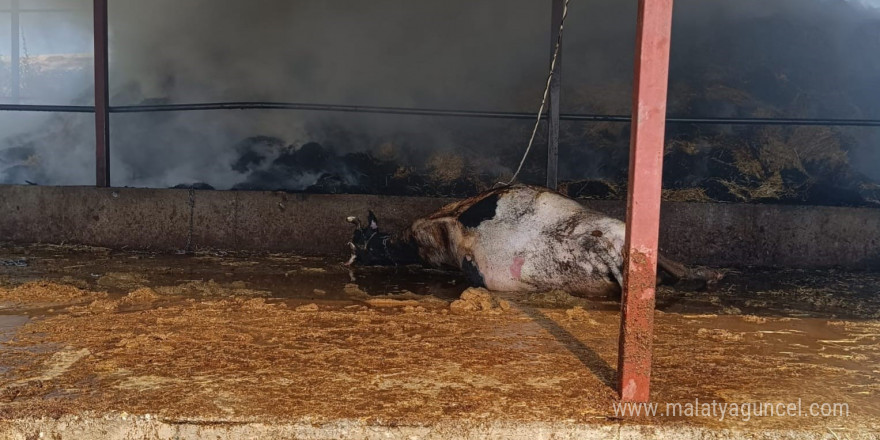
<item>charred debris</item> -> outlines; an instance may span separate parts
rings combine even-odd
[[[664,159],[664,200],[694,202],[760,203],[880,207],[880,185],[851,168],[846,150],[848,139],[839,129],[825,127],[738,128],[729,132],[699,133],[693,128],[671,130]],[[504,177],[486,170],[478,160],[456,151],[435,152],[419,162],[401,160],[393,151],[394,145],[386,143],[373,150],[346,152],[314,142],[296,146],[276,137],[252,136],[235,144],[235,160],[227,165],[242,178],[228,189],[325,194],[375,194],[405,196],[466,197],[490,188]],[[626,196],[627,164],[626,123],[597,130],[572,132],[577,127],[568,127],[563,135],[560,162],[567,165],[562,170],[560,191],[572,197],[586,199],[623,200]],[[34,145],[26,142],[0,151],[1,184],[38,184],[52,180],[42,168],[40,158]],[[542,151],[537,150],[521,178],[528,183],[541,183],[544,178]],[[205,182],[183,182],[173,188],[213,190],[214,186]],[[580,167],[589,168],[593,178],[574,179]],[[511,147],[503,150],[503,158],[514,158],[519,149]]]
[[[667,145],[664,161],[664,200],[692,202],[763,203],[838,206],[880,206],[880,186],[850,167],[845,147],[846,137],[833,127],[772,127],[768,128],[744,128],[728,134],[719,133],[706,137],[697,137],[681,129]],[[259,190],[332,194],[374,194],[408,196],[465,197],[490,188],[500,180],[498,175],[482,172],[463,155],[454,152],[436,153],[418,166],[405,164],[371,151],[340,153],[313,141],[297,147],[275,137],[255,136],[243,140],[236,145],[238,159],[229,167],[246,177],[231,190]],[[560,191],[573,197],[587,199],[621,200],[626,197],[626,146],[608,145],[603,148],[601,139],[595,139],[598,148],[578,148],[574,144],[562,150],[562,160],[571,166],[601,164],[597,172],[602,178],[562,180]],[[524,173],[524,180],[539,184],[545,177],[538,161]],[[214,189],[206,183],[179,184],[177,188]]]

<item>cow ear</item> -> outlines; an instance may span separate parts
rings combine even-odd
[[[346,218],[346,221],[350,223],[355,225],[357,228],[361,228],[361,224],[359,219],[355,216],[350,216]]]
[[[370,210],[368,216],[368,226],[371,230],[376,231],[378,230],[378,222],[376,217],[374,213]]]

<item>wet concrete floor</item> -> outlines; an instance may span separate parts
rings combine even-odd
[[[711,293],[667,286],[658,289],[652,398],[658,403],[721,402],[845,403],[850,415],[785,417],[623,417],[613,411],[619,304],[611,298],[574,298],[562,292],[519,294],[476,292],[455,303],[467,286],[459,274],[411,267],[349,270],[332,260],[281,254],[221,254],[171,255],[64,246],[1,246],[0,261],[26,261],[26,265],[0,265],[0,416],[8,420],[111,414],[120,417],[150,417],[166,422],[222,423],[359,420],[375,426],[412,426],[492,422],[695,427],[765,433],[787,430],[818,435],[874,436],[880,430],[880,273],[735,270]]]

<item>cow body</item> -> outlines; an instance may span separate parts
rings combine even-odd
[[[527,185],[514,185],[485,192],[477,196],[445,206],[433,214],[416,220],[399,238],[380,233],[375,216],[371,212],[368,226],[357,231],[351,245],[353,253],[350,263],[358,261],[368,264],[401,264],[418,262],[436,267],[449,267],[461,269],[475,285],[498,291],[547,291],[559,288],[578,295],[606,295],[619,292],[623,283],[622,273],[625,223],[586,208],[576,201],[551,190]],[[667,261],[665,267],[661,256],[661,267],[680,277],[687,273],[683,266]]]
[[[552,289],[564,289],[572,293],[588,294],[605,293],[618,289],[621,282],[622,252],[625,236],[625,226],[623,222],[589,210],[577,202],[550,190],[522,185],[516,185],[491,191],[445,207],[430,216],[416,220],[404,235],[417,246],[421,260],[430,265],[458,267],[465,272],[474,284],[501,291],[546,291]]]

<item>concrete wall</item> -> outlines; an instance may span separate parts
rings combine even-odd
[[[186,246],[192,219],[193,247],[238,250],[292,251],[317,255],[345,255],[352,227],[343,220],[348,214],[365,218],[368,209],[373,209],[379,217],[382,229],[395,230],[403,228],[414,218],[428,213],[451,201],[447,199],[355,195],[316,195],[257,192],[194,191],[194,208],[190,208],[188,190],[70,187],[0,186],[0,241],[86,244],[106,247],[166,250],[181,250]],[[661,251],[686,263],[730,267],[742,266],[880,268],[880,209],[722,204],[665,203],[662,212]],[[624,207],[621,202],[589,201],[585,205],[619,218],[623,217]]]

